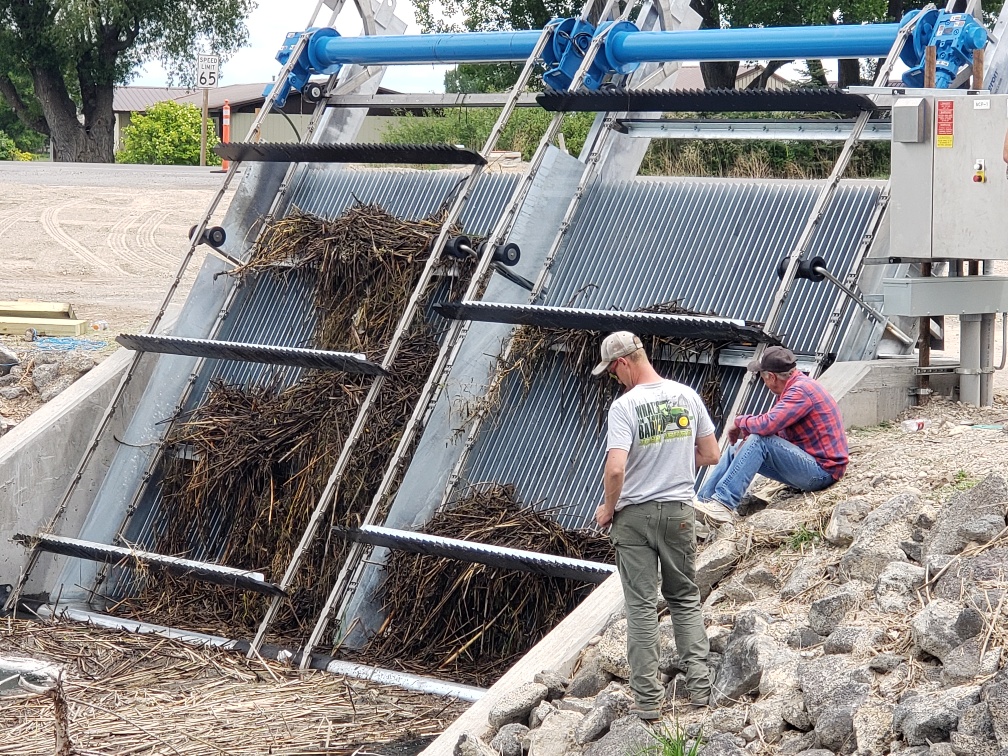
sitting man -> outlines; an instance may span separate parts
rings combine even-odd
[[[748,369],[759,374],[770,391],[779,398],[768,412],[758,415],[740,415],[725,429],[730,444],[716,466],[709,471],[700,489],[696,510],[713,523],[734,522],[740,501],[757,473],[803,491],[818,491],[826,488],[842,477],[848,462],[848,448],[840,411],[835,401],[820,383],[797,370],[795,354],[781,346],[770,346],[764,352],[761,359],[750,361]]]

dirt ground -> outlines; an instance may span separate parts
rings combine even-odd
[[[33,163],[0,163],[0,300],[31,299],[71,303],[79,318],[107,322],[111,333],[143,331],[156,314],[188,248],[188,228],[197,223],[222,184],[224,175],[209,168]],[[174,301],[182,303],[208,248],[201,245],[190,264]],[[211,222],[220,223],[233,193],[232,187],[221,202]]]

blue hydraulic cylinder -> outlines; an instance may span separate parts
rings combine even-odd
[[[842,25],[824,26],[640,32],[630,24],[621,24],[620,28],[611,32],[605,46],[607,57],[623,66],[648,62],[815,58],[849,58],[886,56],[894,43],[900,24]],[[341,64],[376,65],[525,61],[532,52],[542,31],[529,31],[410,35],[406,36],[342,37],[333,34],[322,36],[317,32],[311,43],[309,55],[318,70]]]
[[[888,54],[895,41],[900,24],[885,24],[763,28],[738,28],[710,30],[663,32],[659,31],[613,32],[606,43],[606,54],[610,61],[619,64],[673,61],[782,60],[817,58],[852,58],[883,57]]]

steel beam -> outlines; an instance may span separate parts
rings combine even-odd
[[[785,140],[792,141],[833,140],[842,141],[849,137],[855,125],[854,119],[834,120],[800,119],[793,120],[671,119],[625,119],[616,121],[616,128],[632,137],[655,139]],[[860,140],[891,140],[891,124],[887,121],[869,121],[862,132]]]

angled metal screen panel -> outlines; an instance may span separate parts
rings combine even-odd
[[[793,249],[819,190],[821,182],[747,181],[656,178],[639,178],[631,181],[595,186],[588,192],[556,261],[551,284],[540,304],[601,309],[633,310],[656,303],[675,300],[685,308],[722,317],[764,322],[779,281],[776,272],[779,261]],[[829,270],[842,279],[853,258],[881,188],[881,182],[842,182],[815,235],[810,254],[824,256]],[[799,280],[791,290],[780,330],[786,345],[798,353],[814,354],[837,292],[828,283]]]
[[[585,403],[581,398],[582,384],[579,377],[571,374],[564,365],[562,355],[552,355],[533,377],[527,395],[519,379],[508,380],[499,415],[485,423],[464,475],[465,480],[456,490],[457,495],[464,496],[466,486],[497,483],[514,483],[518,500],[541,510],[547,510],[563,526],[575,529],[591,526],[595,509],[602,500],[601,475],[605,452],[605,414],[607,406],[599,407],[593,392]],[[700,371],[696,366],[679,363],[675,366],[655,360],[658,371],[700,389],[698,382]],[[744,370],[737,368],[722,368],[722,389],[723,402],[730,402],[738,389]],[[615,383],[605,378],[615,389]]]
[[[551,283],[541,300],[542,305],[628,310],[672,300],[692,310],[745,320],[764,321],[778,283],[776,267],[796,242],[822,184],[810,182],[638,178],[627,182],[594,186],[585,197],[555,261]],[[519,500],[542,509],[557,509],[557,520],[569,528],[589,527],[602,494],[601,478],[605,441],[601,407],[580,407],[581,379],[566,372],[558,356],[533,378],[526,396],[518,380],[508,380],[498,416],[485,424],[467,463],[463,482],[453,495],[464,495],[464,484],[514,483]],[[831,272],[842,278],[851,263],[880,190],[881,182],[844,182],[820,223],[810,253],[824,256]],[[813,354],[838,292],[827,284],[797,281],[788,300],[781,330],[789,347],[802,354]],[[721,407],[731,406],[745,375],[743,368],[721,368]],[[667,365],[655,360],[660,373],[692,385],[700,372],[695,366]],[[765,390],[756,392],[746,411],[764,411],[772,399]]]
[[[470,172],[455,170],[437,170],[425,171],[411,170],[335,168],[329,166],[305,165],[299,168],[290,197],[290,206],[328,218],[336,217],[356,202],[378,205],[399,218],[415,220],[429,216],[448,204],[463,185]],[[520,177],[515,174],[483,174],[462,212],[461,224],[466,234],[477,236],[488,234]]]
[[[306,165],[299,168],[289,206],[333,220],[357,202],[380,205],[390,213],[407,220],[419,220],[437,211],[461,186],[469,172],[334,168],[330,166]],[[316,321],[313,273],[286,269],[276,273],[261,273],[247,279],[224,320],[218,339],[245,343],[310,348]],[[303,368],[220,359],[204,362],[183,410],[189,412],[205,402],[211,382],[248,386],[274,385],[279,389],[292,385],[301,376]],[[462,224],[465,233],[476,236],[487,234],[507,201],[519,177],[515,175],[483,175],[463,211]],[[153,480],[144,493],[126,531],[126,539],[141,548],[152,549],[157,539],[156,526],[164,505],[159,480]],[[218,544],[188,555],[197,560],[218,561],[231,525],[226,506],[207,523],[207,543]],[[131,576],[121,573],[109,583],[110,595],[125,596],[137,587]],[[431,309],[427,314],[438,332],[446,322]],[[447,297],[448,286],[440,285],[431,298],[436,302]],[[372,361],[380,361],[383,355],[367,355]]]

